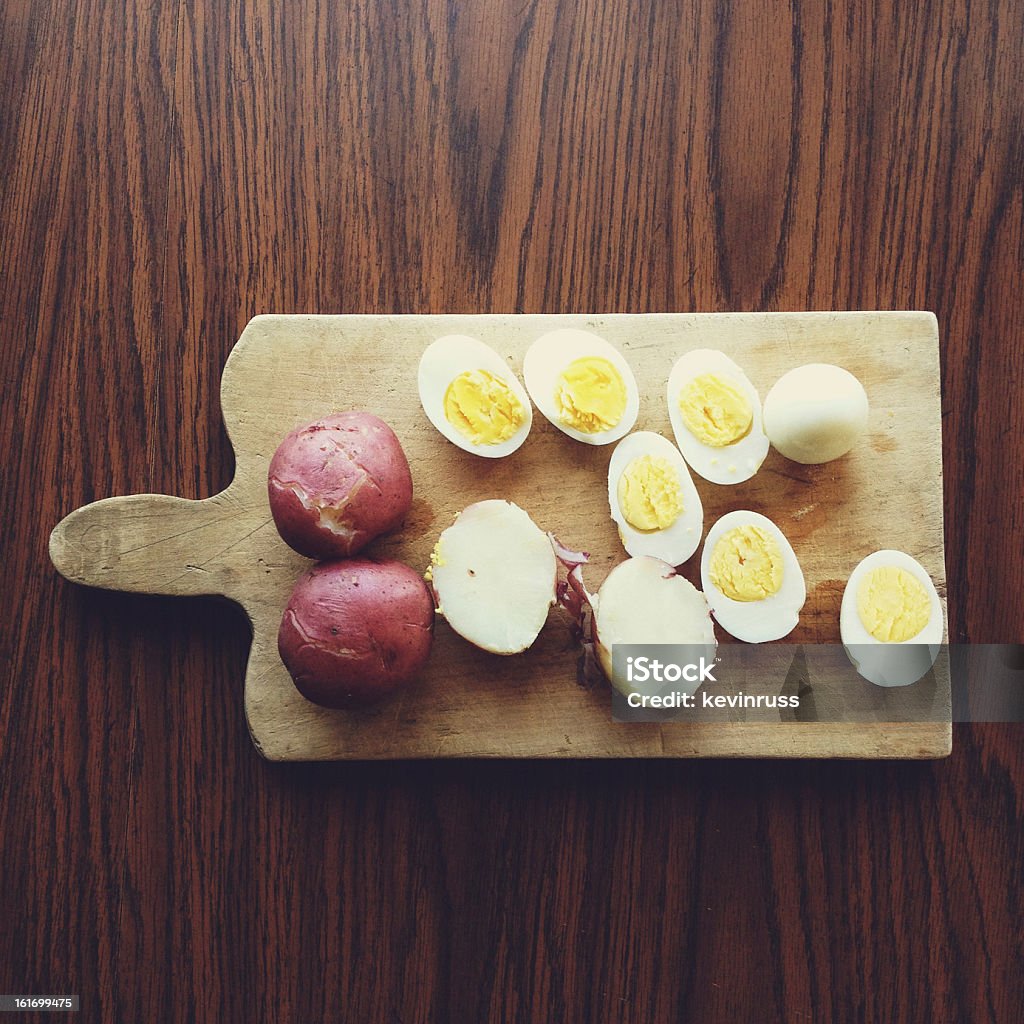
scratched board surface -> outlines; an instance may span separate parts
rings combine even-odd
[[[416,685],[378,708],[356,712],[324,710],[304,700],[294,688],[276,652],[277,627],[291,587],[309,563],[281,542],[270,519],[265,485],[268,462],[281,438],[296,425],[331,411],[355,408],[373,411],[394,426],[413,467],[414,503],[402,532],[374,543],[370,553],[425,568],[435,539],[460,509],[477,500],[499,497],[515,501],[568,545],[591,552],[584,579],[593,590],[625,555],[608,514],[606,474],[612,447],[581,446],[536,415],[527,444],[506,460],[481,460],[450,445],[430,426],[419,404],[415,375],[420,354],[434,338],[450,333],[467,333],[493,346],[519,372],[527,346],[541,333],[568,325],[597,332],[625,353],[637,377],[642,403],[636,427],[672,436],[664,392],[669,369],[681,353],[698,346],[722,349],[743,367],[762,397],[782,372],[808,362],[835,362],[862,380],[872,405],[867,435],[849,455],[828,465],[804,467],[771,453],[755,478],[727,488],[694,478],[705,508],[705,528],[727,511],[746,507],[776,520],[799,554],[809,596],[789,643],[838,643],[838,611],[847,576],[863,555],[882,547],[907,550],[930,572],[945,610],[938,341],[934,316],[926,313],[864,313],[353,316],[260,316],[251,321],[227,361],[222,380],[222,409],[236,456],[236,478],[223,493],[196,503],[158,494],[107,499],[74,512],[54,531],[50,552],[63,575],[92,585],[159,593],[224,595],[243,604],[253,624],[253,642],[245,684],[245,710],[254,742],[266,758],[286,760],[446,757],[638,757],[661,756],[934,757],[950,752],[951,728],[947,721],[894,724],[734,723],[617,724],[611,720],[609,688],[577,684],[578,651],[562,614],[555,608],[532,650],[507,659],[474,649],[439,619],[429,667]],[[699,551],[682,572],[698,585]],[[937,686],[948,699],[949,678],[940,671]]]

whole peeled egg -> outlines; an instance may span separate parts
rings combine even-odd
[[[528,396],[513,371],[497,352],[477,339],[463,335],[449,335],[436,339],[424,352],[419,363],[418,386],[421,403],[429,420],[442,435],[461,449],[486,458],[499,458],[512,454],[525,442],[532,424],[532,410]]]
[[[752,643],[767,642],[785,637],[796,627],[806,596],[805,580],[793,548],[778,526],[765,516],[751,511],[737,510],[724,515],[708,531],[701,559],[701,577],[703,592],[719,625],[737,639]]]
[[[758,393],[741,367],[719,350],[694,349],[680,357],[671,370],[667,384],[667,399],[671,424],[677,444],[688,465],[703,478],[717,484],[736,484],[750,479],[761,466],[768,452],[769,444],[762,425],[762,408]]]
[[[942,640],[944,621],[941,604],[932,579],[920,563],[903,551],[881,550],[868,555],[854,569],[845,588],[840,611],[840,633],[846,653],[861,676],[880,686],[901,686],[911,684],[926,674],[936,660]]]
[[[523,370],[526,387],[538,409],[551,423],[568,436],[589,445],[603,445],[619,440],[633,428],[639,412],[639,391],[633,372],[621,352],[600,336],[578,329],[564,328],[547,333],[537,339],[526,353]]]
[[[608,490],[610,511],[624,548],[632,556],[651,555],[675,567],[690,558],[699,545],[703,530],[703,505],[679,449],[664,437],[652,432],[638,431],[628,435],[617,444],[609,463]]]
[[[867,428],[869,408],[866,392],[858,379],[844,368],[830,364],[814,363],[795,368],[781,376],[765,397],[763,409],[765,431],[773,446],[786,458],[801,464],[814,465],[828,462],[847,454]]]

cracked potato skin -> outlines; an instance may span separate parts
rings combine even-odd
[[[271,461],[268,473],[268,498],[273,519],[282,538],[291,548],[308,557],[323,559],[356,555],[373,539],[398,528],[412,505],[412,481],[408,462],[398,439],[387,423],[367,412],[346,412],[327,416],[290,432],[281,443]]]
[[[354,559],[320,563],[299,579],[285,609],[278,635],[279,654],[300,692],[310,701],[329,708],[359,707],[379,701],[413,681],[429,656],[433,636],[434,602],[422,577],[403,563]]]

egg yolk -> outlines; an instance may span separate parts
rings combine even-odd
[[[522,426],[525,416],[523,406],[507,382],[483,370],[471,370],[462,373],[451,382],[444,396],[444,410],[447,420],[473,445],[495,445],[510,439]]]
[[[738,602],[760,601],[775,594],[781,589],[783,575],[783,560],[781,550],[775,538],[759,525],[744,525],[732,529],[723,534],[713,549],[709,570],[710,581],[727,597]]]
[[[556,384],[555,403],[559,419],[565,425],[584,433],[592,434],[614,428],[624,416],[627,402],[626,386],[619,372],[609,360],[599,357],[588,356],[575,360],[562,372]]]
[[[893,566],[877,567],[864,575],[857,589],[857,606],[860,619],[866,630],[877,640],[887,643],[896,643],[910,640],[924,629],[930,618],[931,604],[927,590],[916,577],[904,569]]]
[[[679,478],[675,468],[665,459],[644,454],[629,463],[619,479],[617,488],[619,507],[627,523],[638,531],[647,532],[667,529],[676,521],[683,510]]]
[[[686,427],[703,443],[711,447],[724,447],[734,443],[748,434],[752,425],[753,415],[750,403],[744,393],[731,382],[717,375],[708,373],[693,378],[682,388],[679,398],[679,405]]]

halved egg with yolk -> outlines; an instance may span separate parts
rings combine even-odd
[[[936,660],[943,637],[944,619],[941,603],[932,579],[920,563],[904,552],[881,549],[865,557],[852,572],[845,588],[840,613],[841,638],[847,654],[861,676],[878,685],[887,686],[908,685],[925,675]]]
[[[611,517],[616,523],[623,546],[631,556],[650,555],[676,567],[690,558],[699,545],[703,530],[703,506],[686,465],[676,446],[657,433],[640,431],[628,435],[620,441],[613,452],[608,471],[608,492]]]
[[[532,410],[528,396],[513,371],[497,352],[475,338],[462,335],[450,335],[436,339],[424,352],[419,363],[418,384],[420,399],[427,417],[440,433],[459,448],[487,458],[500,458],[513,453],[525,442],[532,424]]]
[[[639,391],[633,373],[621,352],[599,336],[579,329],[560,329],[542,336],[532,344],[524,359],[524,378],[527,390],[540,412],[563,433],[586,444],[603,445],[619,440],[633,428],[639,411]]]
[[[740,640],[757,643],[781,639],[796,627],[806,596],[805,580],[794,550],[780,529],[767,517],[751,511],[738,510],[721,517],[708,532],[701,558],[702,587],[716,621],[730,634]]]
[[[767,455],[769,443],[763,428],[761,403],[758,394],[742,369],[721,351],[698,348],[685,354],[675,364],[668,379],[667,396],[670,419],[678,446],[689,466],[703,478],[718,484],[735,484],[747,480],[757,472]]]

